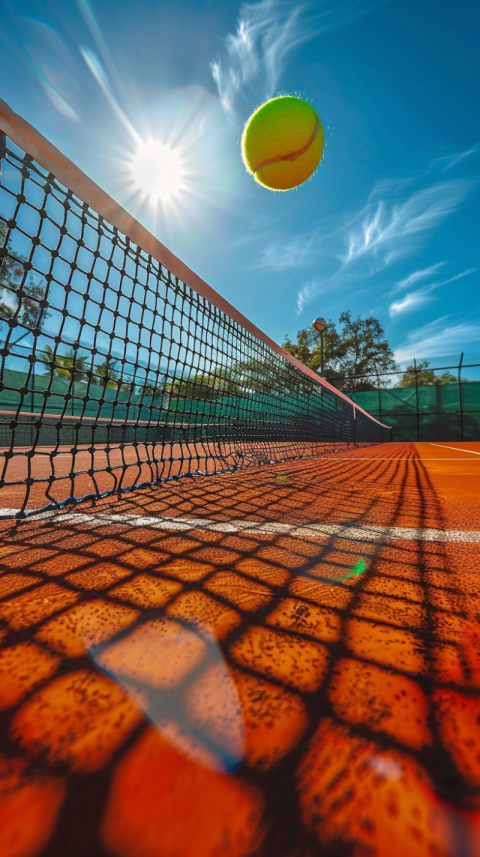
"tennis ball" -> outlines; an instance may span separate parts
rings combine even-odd
[[[313,107],[308,102],[293,96],[279,96],[266,102],[255,111],[246,124],[242,136],[242,156],[246,167],[258,183],[272,190],[289,190],[305,182],[315,171],[320,161],[324,145],[323,129],[319,118]]]

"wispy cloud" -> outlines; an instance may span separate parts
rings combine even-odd
[[[451,354],[458,354],[460,350],[468,350],[467,346],[473,346],[470,350],[480,350],[480,322],[465,322],[454,324],[448,324],[449,316],[444,316],[409,333],[405,342],[395,350],[395,359],[400,364],[413,358],[434,357],[443,356]]]
[[[470,275],[478,270],[477,268],[472,268],[440,282],[433,283],[420,289],[415,292],[409,293],[402,299],[394,302],[390,305],[389,310],[390,316],[392,317],[401,313],[418,309],[430,303],[433,299],[432,293],[434,290]],[[430,270],[440,267],[439,265],[433,265]]]
[[[403,298],[401,300],[392,302],[389,308],[389,313],[391,317],[393,317],[399,314],[416,310],[426,305],[431,302],[433,298],[431,294],[433,288],[431,285],[426,287],[415,292],[409,293]]]
[[[458,280],[468,276],[478,271],[478,267],[474,267],[466,270],[460,273],[438,283],[433,284],[431,288],[437,288],[441,286],[447,285]]]
[[[473,186],[473,182],[466,180],[451,180],[436,183],[424,189],[411,193],[409,197],[403,201],[383,199],[374,202],[368,201],[363,211],[359,213],[348,235],[348,245],[343,264],[348,265],[366,256],[375,258],[379,268],[383,267],[389,262],[409,253],[420,235],[438,226],[452,213],[456,210]]]
[[[441,262],[432,265],[427,268],[418,270],[413,273],[404,279],[398,282],[393,291],[393,293],[409,288],[421,280],[434,275],[441,267],[445,265],[445,262]]]
[[[310,3],[293,5],[285,0],[262,0],[257,4],[243,3],[240,9],[236,32],[227,36],[224,41],[224,49],[221,55],[211,63],[211,69],[223,107],[230,116],[234,117],[238,100],[247,97],[257,103],[275,95],[289,54],[301,44],[332,28],[345,25],[355,18],[368,12],[379,2],[363,3],[358,0],[317,0],[312,13]]]
[[[297,301],[296,314],[299,315],[302,313],[306,306],[310,304],[317,295],[321,285],[315,280],[310,280],[306,283],[305,283],[299,291],[297,297]]]
[[[432,291],[470,275],[478,270],[477,268],[472,268],[440,282],[436,282],[408,294],[400,300],[392,302],[389,308],[389,313],[391,317],[395,316],[401,313],[407,312],[418,309],[430,303],[433,299]],[[435,264],[432,268],[439,268]]]
[[[418,251],[428,233],[439,227],[461,204],[475,184],[471,179],[437,182],[429,187],[414,191],[408,183],[382,183],[385,198],[379,200],[377,184],[373,189],[363,209],[350,213],[341,223],[337,217],[325,220],[310,231],[291,238],[267,240],[260,259],[255,266],[275,271],[281,271],[321,264],[321,268],[334,291],[347,287],[352,280],[367,279],[390,266],[403,257]],[[430,294],[434,289],[472,273],[474,269],[470,269],[440,282],[435,282],[412,292],[414,285],[437,275],[446,263],[442,261],[417,270],[398,282],[391,292],[392,296],[401,291],[410,290],[403,299],[393,301],[389,309],[392,317],[425,305],[433,299]],[[297,294],[297,312],[301,312],[314,295],[310,283]],[[393,197],[388,198],[389,188]]]
[[[475,144],[475,145],[464,151],[434,159],[431,164],[431,167],[441,167],[441,172],[447,171],[467,158],[479,153],[480,153],[480,142]]]
[[[274,271],[281,271],[304,266],[311,261],[315,248],[316,236],[311,233],[307,235],[298,235],[292,239],[283,241],[275,240],[269,243],[265,248],[259,262],[254,266]]]
[[[409,256],[423,261],[424,248],[430,239],[462,205],[477,183],[472,177],[439,180],[428,176],[428,167],[426,172],[402,179],[383,179],[374,185],[363,206],[346,212],[325,217],[300,234],[286,233],[283,239],[278,236],[278,223],[274,230],[267,227],[262,231],[262,249],[253,266],[273,271],[284,271],[310,268],[314,280],[310,280],[296,293],[296,311],[300,314],[313,298],[316,287],[311,284],[319,281],[318,270],[322,272],[322,291],[327,283],[333,295],[348,290],[354,282],[357,295],[361,280],[367,291],[375,286],[374,277],[387,269],[394,269],[397,262]],[[417,262],[411,273],[401,278],[396,276],[390,289],[390,316],[394,317],[429,304],[433,299],[433,290],[469,275],[476,269],[472,268],[450,277],[446,276],[447,261],[421,264]],[[439,279],[441,272],[445,278]],[[258,229],[255,235],[258,242]]]
[[[242,4],[236,33],[228,35],[225,40],[225,48],[223,56],[211,63],[212,72],[223,106],[228,113],[233,113],[236,98],[243,88],[251,89],[260,80],[261,98],[267,98],[272,95],[278,83],[287,55],[294,47],[316,34],[310,33],[303,19],[304,6],[297,6],[289,9],[275,0],[264,0],[257,4]]]

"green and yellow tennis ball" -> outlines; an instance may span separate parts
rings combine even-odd
[[[266,102],[254,112],[246,124],[242,137],[242,156],[246,167],[258,183],[272,190],[290,190],[305,182],[315,171],[321,159],[324,146],[324,137],[322,125],[316,111],[308,102],[293,96],[279,96]]]

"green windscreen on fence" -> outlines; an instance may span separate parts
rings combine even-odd
[[[391,426],[394,441],[474,441],[480,439],[480,381],[472,378],[480,368],[478,365],[463,365],[462,371],[466,377],[461,377],[461,382],[435,383],[440,376],[433,374],[432,383],[421,384],[422,375],[419,371],[419,385],[379,387],[377,389],[348,392],[351,398],[370,413]],[[442,372],[456,372],[458,378],[458,366],[442,367]],[[388,376],[380,376],[380,383],[391,383],[393,379]],[[432,374],[440,370],[428,369]]]

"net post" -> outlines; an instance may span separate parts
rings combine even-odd
[[[462,351],[461,355],[458,370],[459,394],[460,421],[460,427],[461,441],[465,440],[464,439],[463,413],[462,383],[461,378],[461,370],[464,354]]]
[[[416,420],[417,438],[417,442],[421,441],[420,440],[420,422],[419,405],[418,382],[418,371],[415,357],[414,360],[415,383],[416,397]]]
[[[356,411],[356,407],[354,403],[353,406],[353,419],[352,423],[353,433],[352,431],[353,437],[353,444],[356,448],[357,444],[356,442],[357,438],[357,424]]]
[[[379,419],[381,423],[382,421],[382,408],[381,395],[380,380],[380,376],[378,371],[378,367],[375,363],[375,366],[377,377],[378,402],[379,412]]]

